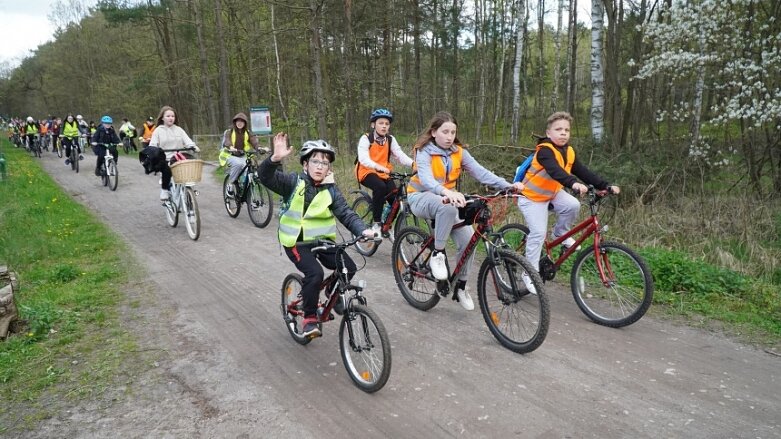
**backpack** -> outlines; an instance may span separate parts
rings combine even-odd
[[[536,153],[532,153],[517,167],[514,179],[513,178],[513,183],[522,182],[525,176],[531,165],[533,159]]]

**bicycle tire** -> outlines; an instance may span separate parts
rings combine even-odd
[[[106,166],[106,171],[107,175],[106,177],[108,181],[108,185],[111,191],[116,191],[118,184],[118,169],[115,162],[112,159]]]
[[[510,251],[497,249],[496,260],[492,260],[490,256],[485,259],[481,265],[478,277],[478,298],[482,315],[491,333],[502,346],[514,352],[523,354],[534,351],[541,345],[547,336],[550,320],[550,308],[541,277],[526,259]],[[522,273],[528,274],[536,290],[536,294],[530,293],[525,287],[521,278]]]
[[[126,154],[127,155],[129,155],[130,151],[130,142],[128,138],[126,136],[123,140],[123,147]]]
[[[271,194],[267,188],[262,185],[259,181],[252,180],[247,189],[249,191],[246,197],[247,209],[250,219],[255,226],[259,228],[264,228],[270,223],[273,210],[273,203]]]
[[[400,205],[393,227],[393,233],[389,236],[392,243],[403,229],[410,227],[418,228],[422,230],[426,233],[430,232],[425,221],[418,218],[408,210],[408,206]]]
[[[295,309],[302,312],[296,315],[288,313],[288,307],[292,302],[300,297],[301,292],[303,285],[303,280],[302,276],[296,273],[292,273],[287,275],[283,282],[281,292],[281,308],[283,319],[290,335],[296,342],[302,345],[307,345],[312,339],[301,335],[298,331],[302,327],[303,319],[303,301],[299,301]]]
[[[387,332],[383,324],[375,312],[366,306],[357,303],[350,306],[347,312],[343,316],[339,329],[340,349],[344,366],[353,382],[358,388],[367,393],[373,393],[381,389],[387,382],[390,375],[392,363],[391,347]],[[376,346],[379,341],[380,346]]]
[[[171,200],[163,201],[163,205],[165,209],[166,219],[169,226],[173,227],[177,227],[178,223],[178,219],[179,213],[175,205]]]
[[[352,209],[361,219],[367,226],[371,226],[373,223],[371,199],[364,195],[359,195],[354,201],[352,205]],[[379,247],[379,243],[375,243],[372,239],[364,242],[359,242],[355,244],[355,248],[358,253],[366,257],[370,257],[375,254]]]
[[[234,191],[232,196],[228,196],[227,189],[229,184],[229,175],[226,175],[223,182],[222,188],[223,198],[226,210],[230,217],[235,218],[239,215],[241,208],[242,203],[239,201],[238,194],[238,189],[234,183]]]
[[[502,243],[495,243],[502,248],[510,250],[522,256],[525,255],[525,251],[526,241],[530,232],[528,226],[518,223],[508,223],[500,228],[497,233],[502,240]]]
[[[185,223],[188,235],[192,240],[197,240],[200,235],[201,224],[198,204],[195,192],[192,187],[185,187],[184,189],[182,202],[183,208],[183,212],[185,216]]]
[[[69,156],[71,167],[72,170],[78,173],[78,156],[76,152],[76,148],[75,146],[71,146],[71,151]]]
[[[410,305],[419,310],[426,311],[436,306],[440,299],[436,286],[436,282],[431,276],[428,265],[431,249],[425,249],[418,259],[411,265],[412,260],[421,252],[422,247],[429,235],[419,228],[412,227],[403,229],[395,239],[391,252],[393,273],[401,294]]]
[[[63,154],[61,142],[57,142],[56,149],[56,153],[59,159],[63,157]]]
[[[571,271],[571,289],[575,300],[582,312],[593,321],[602,325],[615,328],[627,326],[639,320],[648,311],[653,299],[654,286],[651,273],[643,259],[632,250],[620,243],[605,241],[600,244],[598,251],[591,247],[585,249],[578,254]],[[606,284],[602,282],[597,264],[597,252],[604,265],[601,270],[612,278]]]

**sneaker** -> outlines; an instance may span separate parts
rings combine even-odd
[[[228,184],[226,188],[226,194],[228,198],[234,197],[235,193],[234,184]]]
[[[536,288],[535,287],[530,276],[529,277],[528,273],[524,272],[522,275],[522,280],[528,292],[535,295],[537,294]]]
[[[375,222],[372,226],[372,231],[375,235],[376,236],[380,236],[382,232],[382,227],[380,223],[379,222]]]
[[[433,275],[436,279],[441,281],[448,279],[449,275],[447,264],[446,256],[444,251],[437,251],[435,250],[432,254],[429,260],[429,265],[431,269]]]
[[[560,245],[566,249],[567,249],[571,247],[575,244],[575,240],[571,237],[566,239]],[[579,245],[576,249],[576,250],[580,250],[581,247]]]
[[[170,198],[170,191],[163,189],[161,189],[160,196],[160,200],[166,200]]]
[[[474,304],[472,299],[466,287],[462,288],[464,289],[458,288],[457,293],[458,301],[465,310],[470,311],[474,309]]]
[[[66,159],[65,161],[65,165],[67,166],[70,165],[70,159]]]
[[[318,325],[317,317],[314,315],[304,317],[302,324],[302,329],[300,334],[305,337],[311,338],[315,338],[321,336],[321,332]]]

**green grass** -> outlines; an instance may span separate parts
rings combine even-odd
[[[118,238],[83,207],[62,191],[29,155],[2,140],[2,148],[8,162],[8,181],[0,181],[0,264],[5,264],[19,276],[19,288],[16,298],[22,320],[27,320],[26,331],[0,343],[0,400],[0,433],[24,430],[40,419],[50,416],[67,401],[96,397],[126,372],[124,365],[137,348],[133,337],[121,328],[118,310],[124,299],[123,288],[134,266],[126,261],[127,250]]]

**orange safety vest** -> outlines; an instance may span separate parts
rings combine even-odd
[[[386,136],[386,141],[384,145],[380,145],[375,141],[373,135],[366,134],[370,142],[369,151],[370,159],[376,163],[392,171],[394,166],[390,163],[391,145],[393,138],[390,134]],[[366,176],[372,173],[377,174],[381,179],[386,180],[389,178],[387,174],[380,174],[377,170],[364,166],[356,158],[356,165],[355,170],[356,176],[359,182],[363,181]]]
[[[448,156],[445,154],[432,154],[431,159],[431,167],[432,173],[435,179],[446,188],[451,190],[455,189],[457,181],[460,176],[462,168],[461,167],[463,149],[461,145],[457,145],[457,151],[452,153]],[[425,190],[417,174],[411,178],[407,188],[407,192],[411,193]],[[413,170],[416,170],[416,163],[413,163]]]
[[[537,153],[541,148],[545,147],[552,150],[559,166],[569,174],[575,160],[575,151],[571,146],[567,145],[566,156],[566,163],[560,151],[550,143],[543,143],[538,145],[530,167],[522,181],[526,188],[521,192],[527,199],[538,202],[551,200],[563,187],[563,185],[551,177],[541,164],[538,162]]]
[[[152,134],[156,127],[157,126],[153,124],[151,127],[146,123],[144,123],[143,126],[144,130],[143,135],[142,137],[145,142],[149,142],[151,139]]]

